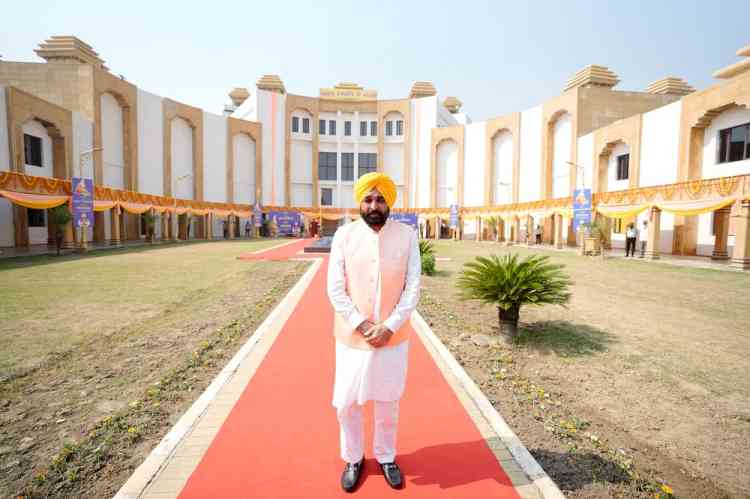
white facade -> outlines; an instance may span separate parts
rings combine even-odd
[[[164,160],[163,117],[163,99],[156,95],[140,90],[137,95],[137,106],[138,114],[137,118],[138,128],[138,160],[139,170],[138,179],[140,191],[154,195],[164,195],[164,187],[163,164]]]
[[[193,130],[187,121],[179,117],[173,119],[170,124],[171,128],[171,136],[172,140],[171,145],[172,189],[174,197],[182,199],[194,199],[193,149]]]
[[[682,108],[682,103],[678,101],[673,103],[643,114],[642,125],[639,186],[648,186],[668,184],[676,182],[678,169],[680,121]]]
[[[204,172],[203,178],[204,188],[204,200],[211,202],[227,202],[227,173],[226,169],[227,159],[227,121],[225,117],[203,112],[203,138]]]
[[[465,132],[464,179],[463,183],[464,191],[464,197],[463,202],[464,206],[482,206],[485,204],[484,193],[485,179],[486,131],[486,122],[481,122],[465,126]]]
[[[412,178],[410,184],[412,191],[410,197],[417,208],[431,207],[431,129],[437,126],[437,112],[439,106],[437,96],[420,98],[411,100],[411,134],[412,139],[411,144]]]
[[[445,208],[449,207],[454,204],[458,204],[458,144],[454,141],[449,139],[441,142],[437,145],[436,162],[436,186],[437,190],[436,197],[436,207]]]
[[[256,199],[256,183],[255,179],[256,167],[255,161],[256,153],[256,145],[254,140],[246,134],[238,134],[233,137],[234,185],[234,203],[254,204]]]
[[[7,116],[6,93],[5,87],[0,86],[0,171],[6,171],[10,170],[11,161],[10,154],[8,132],[7,126],[1,126],[7,123]],[[15,245],[15,241],[12,210],[12,204],[4,198],[0,198],[0,247],[11,247]]]
[[[552,170],[553,198],[566,197],[570,195],[570,180],[571,168],[568,162],[571,160],[572,126],[572,122],[570,114],[566,113],[556,119],[553,128],[553,147]]]
[[[103,167],[103,180],[105,185],[119,189],[125,189],[124,167],[123,114],[121,106],[112,94],[105,93],[100,97],[101,117],[101,127]]]
[[[519,202],[527,202],[541,199],[541,164],[542,158],[541,154],[542,134],[542,106],[537,106],[521,113],[520,162],[519,193]]]
[[[513,197],[513,171],[514,153],[513,136],[509,130],[502,130],[493,137],[492,144],[492,149],[494,166],[492,183],[493,203],[496,205],[508,204],[512,203]]]

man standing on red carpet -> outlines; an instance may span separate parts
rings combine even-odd
[[[391,178],[381,173],[373,172],[362,176],[354,186],[354,196],[360,207],[360,220],[338,228],[333,240],[329,262],[327,292],[335,312],[334,333],[336,340],[336,370],[333,400],[340,426],[340,441],[341,457],[346,463],[341,479],[341,487],[349,493],[356,489],[364,463],[363,406],[370,400],[374,405],[374,454],[389,485],[399,489],[403,483],[401,472],[395,461],[399,403],[404,390],[408,360],[409,319],[418,302],[421,265],[416,232],[408,226],[388,218],[396,199],[397,189]]]

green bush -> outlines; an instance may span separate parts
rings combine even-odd
[[[462,299],[474,299],[497,306],[501,332],[512,338],[517,335],[519,312],[522,305],[567,304],[571,295],[569,288],[571,282],[563,270],[564,266],[550,263],[549,257],[536,255],[521,259],[515,254],[508,254],[501,257],[494,255],[487,257],[479,257],[464,265],[464,269],[458,278],[457,285],[462,294]]]
[[[434,256],[434,250],[433,243],[428,240],[419,240],[419,245],[420,255],[423,259],[425,255],[429,254]]]
[[[433,275],[435,272],[435,257],[433,253],[428,253],[423,255],[421,259],[422,274],[429,275]]]

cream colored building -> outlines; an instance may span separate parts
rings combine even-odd
[[[109,72],[93,48],[74,37],[54,37],[42,43],[35,52],[46,62],[26,63],[0,60],[0,124],[0,168],[36,176],[70,178],[79,167],[98,184],[159,196],[207,202],[298,208],[305,212],[355,210],[351,195],[353,182],[366,171],[384,171],[395,179],[400,194],[397,208],[417,211],[433,224],[454,203],[464,211],[462,236],[470,238],[485,230],[480,219],[486,207],[513,207],[501,228],[502,239],[521,239],[526,226],[544,225],[546,242],[574,242],[568,212],[552,213],[541,204],[570,197],[576,187],[591,187],[604,205],[608,193],[707,179],[750,174],[750,109],[750,48],[739,49],[740,62],[717,72],[718,84],[697,92],[680,78],[655,76],[654,83],[641,91],[618,91],[619,77],[607,67],[590,65],[574,74],[558,95],[531,108],[474,123],[462,111],[458,97],[440,97],[433,83],[417,81],[402,99],[378,99],[378,92],[347,81],[317,91],[315,96],[290,95],[278,75],[263,75],[253,88],[235,88],[229,93],[233,103],[218,115],[147,92]],[[735,222],[728,220],[732,207],[698,216],[661,214],[658,252],[730,256],[734,247]],[[0,198],[0,246],[46,243],[46,228],[38,213],[29,214]],[[112,214],[100,213],[91,236],[99,240],[112,239]],[[221,217],[197,218],[195,232],[221,234]],[[138,216],[121,215],[128,239],[141,236]],[[613,220],[612,245],[623,245],[624,224],[635,218]],[[177,222],[174,216],[158,229],[165,232]],[[96,148],[91,161],[84,152]],[[645,209],[639,219],[652,215]]]

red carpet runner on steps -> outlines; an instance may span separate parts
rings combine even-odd
[[[312,498],[353,497],[340,489],[339,480],[343,465],[339,455],[339,435],[335,411],[331,404],[334,365],[333,312],[326,295],[326,259],[195,471],[180,494],[180,498]],[[519,497],[476,428],[414,331],[410,343],[410,361],[406,391],[401,404],[397,459],[405,478],[405,489],[397,491],[388,487],[372,454],[372,407],[369,403],[366,412],[366,464],[359,488],[353,495],[362,498],[380,498],[391,495],[403,498],[512,498]],[[302,248],[293,244],[275,250],[285,256]]]

